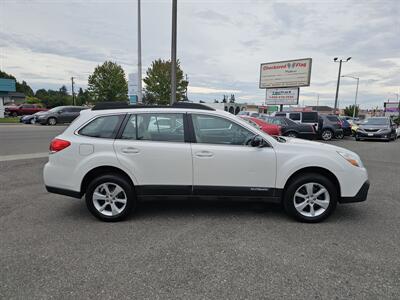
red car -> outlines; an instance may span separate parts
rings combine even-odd
[[[262,120],[253,117],[241,116],[239,117],[241,118],[254,126],[265,132],[270,135],[281,135],[281,127],[275,124],[273,124],[267,123]]]
[[[31,115],[37,112],[42,111],[47,111],[47,109],[40,106],[36,104],[21,104],[23,105],[15,106],[9,106],[5,108],[5,114],[9,116],[14,116],[12,117],[27,115]]]

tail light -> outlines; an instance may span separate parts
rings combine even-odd
[[[59,139],[56,138],[51,141],[50,146],[49,148],[51,153],[55,153],[60,151],[70,146],[71,144],[70,142],[65,140]]]
[[[278,128],[278,136],[281,136],[282,134],[281,126],[277,126]]]

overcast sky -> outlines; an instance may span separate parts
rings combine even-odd
[[[351,61],[343,65],[342,74],[360,77],[359,98],[362,107],[382,106],[387,99],[395,100],[400,86],[400,1],[393,0],[375,1],[272,1],[216,0],[212,1],[190,0],[178,0],[178,55],[183,69],[189,78],[189,99],[211,101],[216,98],[221,99],[223,94],[234,93],[238,102],[261,103],[265,96],[265,91],[258,88],[260,63],[310,57],[313,59],[311,86],[302,88],[300,94],[300,104],[315,105],[319,93],[320,104],[333,106],[338,68],[338,63],[333,63],[333,57],[352,57]],[[111,60],[121,64],[127,74],[136,71],[137,57],[137,18],[137,1],[88,1],[44,1],[0,0],[0,69],[16,76],[19,81],[25,80],[34,88],[58,88],[63,84],[70,88],[70,77],[75,76],[78,87],[86,87],[88,75],[92,73],[95,67],[106,60]],[[151,62],[156,58],[170,59],[171,19],[171,0],[142,0],[142,47],[144,75]],[[339,98],[341,107],[353,103],[356,85],[356,80],[343,78]]]

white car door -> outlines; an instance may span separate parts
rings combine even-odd
[[[226,118],[198,113],[200,114],[192,114],[192,119],[196,142],[192,143],[193,165],[193,186],[194,194],[201,195],[219,195],[228,196],[232,195],[253,196],[274,196],[275,181],[276,175],[276,156],[273,147],[251,147],[245,143],[256,134],[240,124]]]
[[[185,143],[184,124],[184,114],[180,113],[140,113],[131,115],[120,138],[115,140],[114,146],[119,162],[125,166],[127,166],[136,179],[139,185],[134,187],[139,195],[184,195],[191,194],[192,188],[192,160],[190,143]]]

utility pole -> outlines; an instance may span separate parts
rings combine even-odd
[[[74,107],[75,105],[75,100],[74,85],[74,77],[71,77],[72,93],[72,103]]]
[[[171,96],[170,103],[171,105],[175,103],[176,101],[176,55],[177,33],[177,0],[172,0],[172,29],[171,50]]]
[[[336,93],[335,98],[334,109],[333,113],[336,114],[338,105],[338,96],[339,92],[340,80],[341,74],[342,62],[348,62],[351,58],[352,57],[348,57],[346,60],[340,59],[339,62],[339,69],[337,83]],[[338,62],[338,58],[336,56],[334,59],[334,62]]]
[[[142,103],[143,96],[142,95],[142,72],[141,43],[141,0],[138,0],[138,47],[138,103]]]
[[[358,77],[356,77],[348,75],[342,75],[344,76],[340,76],[343,77],[352,78],[357,80],[356,92],[355,97],[355,101],[353,109],[353,121],[355,117],[356,108],[357,104],[358,91],[359,87],[359,82],[360,78]]]
[[[320,97],[318,93],[317,95],[317,108],[319,105],[319,97]]]

